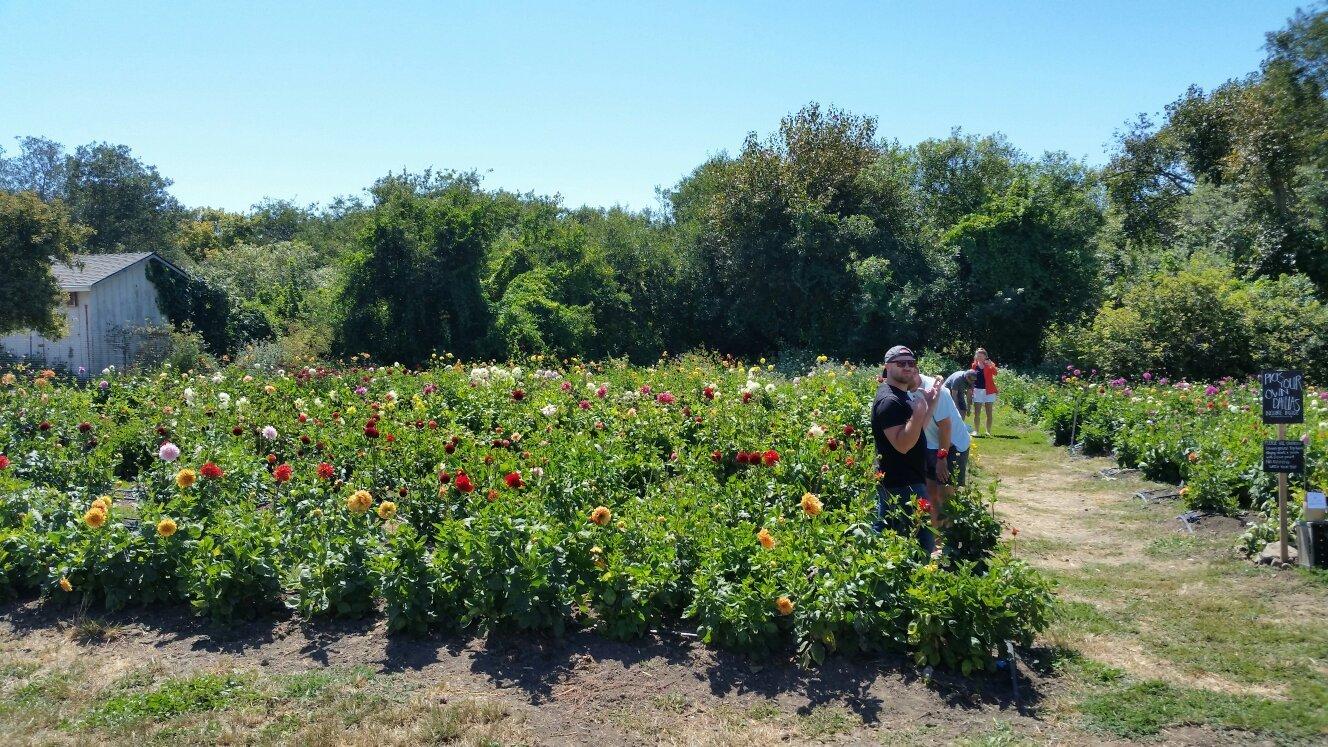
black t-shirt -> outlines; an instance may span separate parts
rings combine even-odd
[[[922,483],[925,481],[925,463],[926,441],[920,433],[916,444],[906,453],[900,453],[890,443],[885,434],[886,429],[907,423],[913,414],[908,393],[892,386],[888,381],[879,385],[872,407],[871,425],[879,460],[879,468],[885,475],[882,481],[886,487],[893,488]]]

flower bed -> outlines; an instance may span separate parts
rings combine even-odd
[[[447,365],[443,359],[422,372],[395,367],[257,372],[231,368],[212,374],[114,375],[82,387],[23,370],[2,380],[0,392],[0,597],[37,590],[53,602],[82,600],[115,608],[133,604],[187,603],[220,623],[285,605],[304,615],[362,616],[384,609],[392,631],[592,628],[609,637],[631,640],[661,626],[692,624],[705,642],[762,655],[797,649],[803,660],[819,662],[829,651],[908,650],[921,662],[969,670],[990,666],[1001,641],[1026,642],[1044,626],[1051,595],[1047,583],[998,545],[999,528],[988,511],[992,488],[969,489],[953,502],[945,540],[953,555],[935,562],[907,538],[871,532],[875,479],[866,413],[876,378],[822,363],[806,376],[788,380],[767,370],[691,356],[652,367],[571,363],[561,368]],[[135,500],[114,497],[126,482],[138,486]]]
[[[1080,444],[1086,454],[1112,454],[1120,465],[1138,469],[1149,479],[1180,484],[1186,507],[1234,515],[1239,509],[1252,509],[1276,516],[1277,476],[1262,471],[1262,442],[1277,435],[1276,426],[1263,425],[1258,382],[1227,379],[1211,384],[1167,381],[1146,373],[1136,381],[1104,377],[1069,368],[1058,385],[1010,377],[1021,408],[1051,433],[1057,445]],[[1328,392],[1310,387],[1305,394],[1305,424],[1288,426],[1288,438],[1298,438],[1306,443],[1306,478],[1309,485],[1322,487],[1328,477],[1328,465],[1321,456],[1321,448],[1328,440]],[[1242,546],[1251,553],[1271,539],[1272,524],[1266,522],[1242,537]],[[1293,476],[1292,519],[1298,515],[1304,482]]]

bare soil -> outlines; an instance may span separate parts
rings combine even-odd
[[[584,633],[559,639],[527,635],[439,638],[388,636],[382,621],[306,623],[292,618],[259,620],[219,630],[183,611],[161,610],[100,616],[98,621],[114,635],[100,644],[75,642],[69,613],[29,601],[0,608],[0,648],[11,661],[37,661],[48,667],[91,657],[102,669],[95,678],[108,682],[133,667],[149,663],[178,675],[235,668],[285,674],[326,667],[368,667],[376,672],[395,675],[443,700],[462,697],[502,701],[523,724],[524,740],[540,744],[637,744],[643,741],[705,743],[757,736],[804,742],[807,721],[828,710],[845,715],[823,739],[876,742],[904,730],[948,742],[1005,720],[1017,732],[1034,735],[1047,731],[1040,719],[1018,714],[1008,675],[964,679],[942,673],[925,682],[919,669],[898,658],[853,661],[833,657],[817,670],[804,670],[789,662],[761,665],[670,633],[627,645]],[[1043,689],[1054,684],[1027,670],[1020,690],[1026,707],[1035,712]]]

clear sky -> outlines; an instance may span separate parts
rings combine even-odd
[[[389,170],[435,168],[480,169],[489,186],[563,196],[566,204],[656,206],[655,187],[671,185],[711,154],[737,150],[747,132],[770,133],[782,117],[812,100],[879,117],[879,133],[906,144],[946,135],[955,125],[976,133],[1003,132],[1024,151],[1063,150],[1097,165],[1116,129],[1139,112],[1158,112],[1193,82],[1208,88],[1257,69],[1266,32],[1280,27],[1298,4],[1269,0],[1054,2],[1007,0],[924,2],[413,2],[85,2],[0,0],[0,144],[12,153],[15,135],[42,135],[72,146],[98,140],[125,144],[175,182],[173,191],[184,203],[243,210],[265,196],[324,203],[335,195],[358,193]]]

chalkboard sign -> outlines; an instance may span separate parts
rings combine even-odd
[[[1265,371],[1260,374],[1262,397],[1263,422],[1268,424],[1281,423],[1303,423],[1303,374],[1298,371]]]
[[[1263,468],[1264,472],[1281,473],[1300,473],[1304,471],[1304,444],[1298,440],[1265,440],[1263,452]]]

